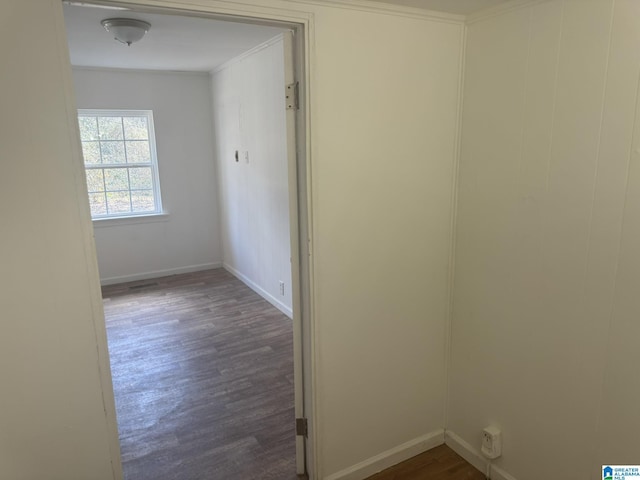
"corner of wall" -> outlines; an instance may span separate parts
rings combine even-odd
[[[400,445],[338,472],[328,476],[325,480],[362,480],[383,470],[445,443],[445,431],[441,429],[429,433]]]
[[[278,34],[267,41],[234,58],[212,71],[210,89],[212,93],[213,127],[216,144],[214,150],[220,210],[220,228],[224,268],[285,314],[292,318],[292,303],[289,201],[289,180],[287,166],[287,127],[284,106],[284,34]]]
[[[454,163],[452,179],[452,192],[451,207],[450,242],[448,292],[449,297],[446,321],[445,354],[445,370],[444,421],[444,429],[448,427],[450,381],[450,366],[452,346],[452,332],[455,280],[457,216],[458,208],[458,190],[462,135],[462,121],[464,102],[465,68],[467,29],[466,23],[461,30],[461,43],[458,88],[458,98],[455,143]]]
[[[482,473],[486,473],[488,478],[492,480],[517,480],[501,468],[492,464],[492,463],[482,456],[479,450],[475,448],[452,431],[446,430],[444,433],[444,443],[448,446],[469,463]]]

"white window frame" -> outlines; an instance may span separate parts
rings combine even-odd
[[[126,219],[131,219],[149,217],[164,216],[167,214],[163,211],[160,187],[159,174],[153,114],[153,110],[91,109],[78,109],[77,113],[78,117],[84,116],[93,117],[139,117],[143,116],[147,118],[149,150],[150,150],[150,163],[139,163],[131,164],[127,163],[107,164],[102,163],[98,164],[86,164],[83,157],[85,172],[90,169],[120,168],[143,167],[150,167],[151,169],[154,204],[154,210],[152,211],[107,214],[101,215],[91,215],[93,221],[99,222],[107,220]]]

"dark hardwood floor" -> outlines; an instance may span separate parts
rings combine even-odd
[[[447,446],[442,445],[424,453],[414,457],[368,478],[367,480],[485,480],[486,476],[477,470]]]
[[[103,295],[125,480],[301,480],[295,473],[292,321],[226,271],[217,269],[104,287]],[[484,476],[446,446],[440,446],[373,476],[368,480],[485,480]]]
[[[207,271],[104,287],[103,295],[125,480],[295,480],[295,453],[292,321],[223,269]]]

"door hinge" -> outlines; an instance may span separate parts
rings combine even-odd
[[[299,109],[299,82],[295,82],[290,84],[286,85],[285,96],[286,105],[286,109],[290,109],[295,110]]]
[[[308,422],[306,418],[297,418],[296,421],[296,435],[299,436],[304,436],[306,439],[308,436]]]

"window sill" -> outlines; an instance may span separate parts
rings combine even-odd
[[[141,215],[121,217],[116,217],[100,218],[92,220],[94,228],[99,228],[117,226],[163,222],[167,222],[169,219],[169,214],[165,212],[161,213],[157,213],[146,215]]]

